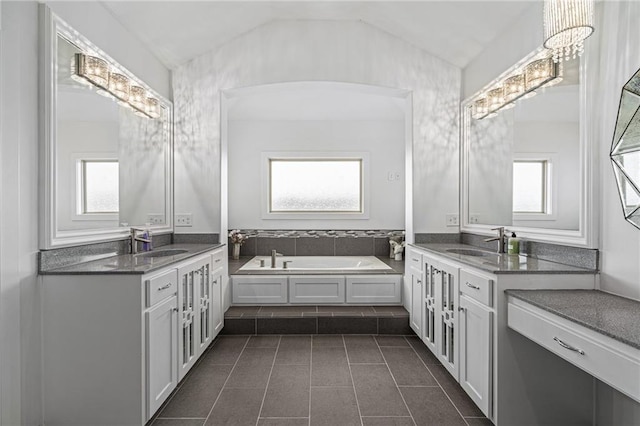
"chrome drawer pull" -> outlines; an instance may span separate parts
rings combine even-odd
[[[415,262],[419,262],[420,260],[416,258],[412,258],[413,261]]]
[[[478,290],[480,289],[480,287],[472,284],[468,282],[465,283],[468,287]]]
[[[585,353],[583,350],[579,349],[567,344],[558,338],[554,336],[553,340],[557,342],[558,344],[564,348],[578,353],[581,355],[585,355]]]
[[[172,283],[169,283],[166,285],[158,288],[157,291],[160,291],[165,290],[171,287],[172,285]]]
[[[417,280],[417,283],[420,284],[423,282],[421,280]]]

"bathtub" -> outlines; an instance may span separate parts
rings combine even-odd
[[[276,259],[276,268],[271,268],[271,256],[256,256],[240,268],[239,271],[257,271],[261,270],[268,271],[306,271],[311,270],[324,271],[340,270],[349,271],[360,271],[365,272],[369,270],[391,270],[392,268],[374,256],[278,256]],[[283,269],[283,262],[288,262],[287,268]],[[264,261],[264,266],[261,266],[261,261]]]
[[[401,304],[402,275],[374,256],[280,256],[276,258],[276,268],[271,268],[271,256],[258,256],[253,258],[230,276],[232,285],[232,304],[253,305],[273,304],[286,305],[309,304],[365,304],[396,305]],[[289,262],[287,269],[282,268],[284,261]],[[259,265],[264,259],[264,266]]]

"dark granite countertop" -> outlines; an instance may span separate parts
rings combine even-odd
[[[398,261],[382,256],[375,256],[393,269],[388,270],[386,269],[360,271],[356,270],[299,270],[283,271],[282,269],[274,270],[270,270],[269,268],[257,270],[250,270],[238,271],[242,266],[255,257],[253,256],[242,257],[238,260],[229,259],[229,275],[314,275],[349,275],[358,274],[362,275],[388,274],[404,274],[404,261]]]
[[[96,260],[43,270],[39,271],[41,275],[66,275],[117,274],[145,274],[189,258],[213,249],[223,246],[222,244],[170,244],[159,247],[154,250],[156,252],[167,250],[186,250],[186,252],[170,256],[156,257],[151,257],[146,253],[140,253],[136,255],[130,254],[111,256]]]
[[[564,318],[634,347],[640,349],[640,302],[597,290],[507,290],[505,294],[519,299]]]
[[[464,264],[495,274],[597,274],[597,270],[582,268],[535,258],[523,255],[516,255],[500,254],[470,245],[462,244],[418,243],[420,244],[410,244],[415,247]],[[483,257],[465,255],[451,252],[452,248],[454,250],[472,250],[486,253]]]

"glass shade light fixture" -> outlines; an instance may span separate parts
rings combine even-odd
[[[129,100],[130,92],[130,82],[128,77],[122,74],[114,72],[111,72],[109,78],[109,92],[113,94],[115,97],[124,102],[126,102]]]
[[[74,59],[75,63],[72,68],[73,72],[72,78],[83,83],[89,83],[97,87],[97,93],[116,99],[120,105],[135,110],[137,115],[155,119],[160,117],[161,109],[159,100],[153,97],[148,96],[147,91],[137,82],[128,76],[117,70],[111,70],[107,61],[95,56],[92,56],[81,53],[76,53]]]
[[[584,48],[584,40],[593,33],[594,0],[544,0],[544,47],[552,51],[552,58],[555,63],[582,55]]]
[[[75,67],[73,67],[74,72],[73,76],[76,81],[87,82],[97,86],[103,89],[107,89],[109,82],[109,66],[107,62],[100,58],[78,53],[75,56]]]
[[[524,74],[517,74],[513,76],[506,79],[504,83],[504,95],[505,101],[511,102],[523,95],[525,91],[524,78]]]
[[[471,114],[474,119],[480,119],[486,116],[488,112],[487,103],[487,97],[483,97],[473,102],[472,107]]]
[[[504,92],[503,87],[499,87],[491,90],[487,94],[487,99],[488,109],[491,111],[495,111],[504,105]]]
[[[145,110],[147,106],[146,98],[147,98],[145,89],[139,86],[135,85],[131,85],[130,88],[129,102],[135,109],[140,110]]]
[[[542,59],[536,60],[528,64],[525,68],[524,73],[525,79],[524,83],[526,91],[532,91],[539,87],[540,87],[554,79],[557,75],[557,71],[558,65],[553,62],[552,58],[544,58]]]

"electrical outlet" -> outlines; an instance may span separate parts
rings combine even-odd
[[[388,179],[389,181],[393,181],[395,177],[395,174],[392,172],[388,172]]]
[[[149,213],[147,216],[147,223],[151,224],[152,225],[161,225],[165,223],[163,214]]]
[[[178,227],[191,227],[192,225],[192,214],[190,213],[185,213],[183,214],[176,214],[175,219],[175,226]]]
[[[459,223],[458,216],[457,214],[447,214],[446,217],[446,226],[458,226]]]
[[[479,222],[479,216],[477,215],[470,215],[469,219],[469,223],[474,224],[480,223]]]

